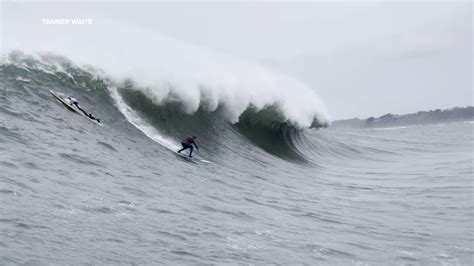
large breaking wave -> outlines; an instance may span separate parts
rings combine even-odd
[[[3,33],[5,52],[18,49],[31,54],[38,52],[52,52],[66,57],[79,65],[91,65],[104,71],[110,80],[120,84],[129,79],[135,84],[134,89],[139,90],[157,105],[171,101],[181,103],[181,108],[186,114],[191,114],[204,107],[209,111],[220,109],[231,123],[238,123],[240,115],[251,107],[258,111],[272,107],[282,116],[277,119],[286,121],[297,127],[308,127],[329,122],[329,118],[325,107],[315,91],[304,84],[283,74],[270,71],[259,65],[169,38],[150,30],[121,24],[116,21],[102,20],[90,27],[45,27],[41,25],[19,24],[14,27],[7,27]],[[42,38],[35,38],[16,33],[21,32],[35,32]]]
[[[149,87],[143,87],[131,79],[120,81],[115,80],[104,72],[89,66],[79,67],[66,57],[49,54],[26,54],[15,50],[2,58],[2,71],[11,78],[32,80],[40,88],[51,89],[68,92],[79,98],[94,110],[104,121],[116,119],[118,110],[126,119],[150,138],[171,149],[176,149],[180,138],[188,134],[197,134],[209,145],[216,147],[221,146],[225,142],[231,141],[235,136],[223,136],[223,134],[236,134],[249,140],[254,144],[272,154],[288,159],[302,159],[295,144],[301,137],[300,125],[287,118],[285,112],[276,102],[271,105],[257,106],[250,104],[240,112],[237,121],[229,116],[229,106],[224,102],[216,106],[203,98],[196,110],[189,110],[188,102],[184,101],[171,90],[161,98],[154,94]],[[309,126],[314,127],[325,126],[326,120],[320,121],[314,118]]]
[[[173,150],[178,146],[176,140],[187,134],[198,134],[207,141],[222,145],[217,136],[223,132],[234,132],[274,155],[287,158],[301,158],[294,143],[300,138],[302,128],[327,126],[329,119],[325,106],[313,90],[302,83],[284,75],[272,72],[260,66],[161,36],[153,32],[122,25],[120,35],[115,35],[111,31],[105,38],[101,33],[112,25],[108,22],[83,32],[79,27],[72,33],[68,30],[65,34],[75,38],[48,38],[47,35],[59,34],[60,28],[43,32],[44,38],[34,41],[34,47],[30,47],[27,40],[5,32],[7,50],[3,51],[2,68],[14,67],[18,70],[35,71],[36,77],[49,77],[48,83],[59,90],[68,82],[75,86],[74,94],[85,94],[96,105],[104,105],[96,99],[113,103],[129,122],[159,143]],[[97,40],[93,47],[83,42],[88,39]],[[112,113],[97,115],[114,117]],[[122,38],[125,32],[128,38]]]

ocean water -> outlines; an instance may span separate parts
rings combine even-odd
[[[46,63],[35,57],[22,56],[15,59],[4,60],[0,68],[0,265],[126,264],[149,265],[221,264],[284,265],[473,265],[473,123],[463,123],[384,129],[339,130],[318,127],[299,129],[284,122],[281,111],[272,107],[261,110],[247,109],[236,123],[229,123],[225,106],[209,110],[203,104],[193,113],[183,112],[183,102],[170,99],[160,102],[132,81],[113,82],[104,73],[79,67],[63,58],[53,58]],[[186,134],[197,134],[200,151],[194,154],[213,162],[209,164],[193,164],[177,158],[172,152]],[[85,117],[69,111],[50,94],[50,89],[77,97],[82,107],[102,119],[102,127],[92,123]]]

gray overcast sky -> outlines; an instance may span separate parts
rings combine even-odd
[[[156,31],[181,40],[254,61],[296,77],[315,89],[323,99],[334,119],[354,117],[378,116],[388,112],[403,113],[429,109],[468,105],[472,105],[472,13],[473,9],[471,1],[445,2],[359,2],[348,2],[274,3],[270,2],[252,3],[167,3],[154,2],[128,3],[106,2],[102,3],[22,4],[31,8],[22,9],[25,16],[53,17],[81,16],[95,19],[110,18]]]

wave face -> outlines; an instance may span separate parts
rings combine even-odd
[[[174,149],[178,146],[174,142],[184,136],[193,134],[198,135],[201,140],[216,148],[224,142],[233,142],[233,138],[244,138],[271,154],[290,160],[304,161],[303,155],[299,152],[295,142],[301,139],[302,130],[301,125],[286,117],[286,113],[278,103],[259,107],[251,104],[241,111],[237,119],[233,118],[234,114],[229,113],[229,102],[224,102],[216,105],[208,100],[202,99],[197,109],[189,106],[189,102],[177,95],[174,90],[170,90],[159,99],[156,93],[156,89],[141,86],[136,82],[130,79],[122,81],[115,80],[105,73],[91,67],[79,67],[70,60],[62,56],[48,54],[28,55],[16,50],[4,58],[3,68],[15,68],[17,72],[26,69],[33,69],[38,78],[48,77],[57,79],[48,81],[52,89],[61,86],[68,82],[77,87],[80,91],[75,90],[74,95],[80,96],[86,93],[86,97],[95,99],[93,104],[102,108],[107,107],[107,112],[100,115],[106,119],[119,116],[120,111],[133,124],[147,135],[156,140],[161,144]],[[309,127],[322,127],[327,125],[327,121],[313,118]],[[220,132],[227,132],[227,138],[216,138]]]
[[[473,264],[472,185],[472,124],[465,124],[385,130],[334,131],[330,129],[302,129],[291,119],[287,109],[275,102],[259,106],[248,105],[233,119],[229,100],[214,102],[199,100],[198,107],[183,99],[171,88],[158,98],[157,87],[144,86],[134,79],[117,80],[110,73],[89,67],[78,67],[73,60],[57,55],[30,55],[14,51],[0,62],[0,248],[0,261],[9,264],[91,264],[95,265],[138,264],[151,265],[242,264],[322,265],[383,264],[390,260],[400,264]],[[177,149],[182,136],[195,133],[199,135],[200,155],[214,163],[193,165],[175,156],[170,150]],[[92,123],[83,116],[70,112],[49,93],[50,89],[74,96],[83,108],[103,120],[103,127]],[[316,119],[312,124],[316,128],[325,122]],[[308,112],[311,121],[314,113]]]
[[[201,106],[198,110],[191,114],[185,112],[181,102],[163,102],[159,105],[154,104],[153,101],[140,91],[131,89],[132,86],[126,86],[123,88],[119,89],[120,93],[127,105],[137,112],[149,123],[166,135],[178,138],[187,135],[197,135],[209,145],[220,146],[226,141],[232,142],[234,138],[238,138],[237,133],[245,137],[251,142],[257,146],[274,155],[291,160],[305,160],[298,151],[295,142],[299,138],[302,133],[301,129],[289,124],[275,108],[269,107],[262,110],[257,110],[253,107],[250,107],[241,114],[237,123],[231,125],[226,118],[226,112],[224,107],[219,107],[211,111],[205,106]],[[222,132],[227,132],[227,136],[222,138]]]

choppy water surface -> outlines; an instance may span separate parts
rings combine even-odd
[[[473,265],[473,124],[469,123],[412,127],[387,130],[354,130],[310,129],[298,132],[281,126],[274,132],[249,114],[249,118],[234,126],[221,120],[218,112],[208,113],[202,110],[191,116],[177,113],[173,106],[155,106],[127,85],[115,89],[85,73],[73,73],[69,76],[11,64],[3,64],[0,69],[0,258],[0,264],[235,264],[406,264]],[[214,163],[208,165],[187,163],[176,158],[160,137],[177,141],[188,132],[198,132],[201,149],[200,155]],[[49,88],[77,97],[82,105],[102,118],[104,127],[97,126],[81,116],[69,111],[51,96]]]

